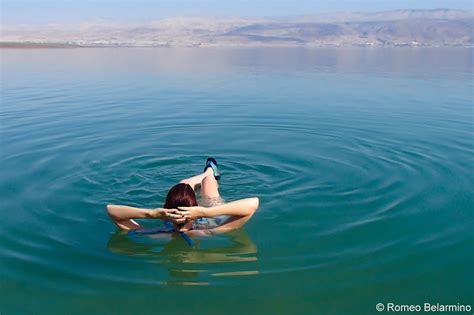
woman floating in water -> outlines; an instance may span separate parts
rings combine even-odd
[[[185,232],[189,235],[206,235],[224,232],[241,227],[252,217],[259,205],[259,198],[248,198],[226,203],[221,197],[218,190],[218,181],[220,177],[216,160],[208,157],[203,173],[184,180],[170,189],[167,195],[163,208],[148,209],[117,205],[107,205],[107,211],[110,217],[119,228],[125,230],[133,230],[154,233],[178,231]],[[133,219],[163,219],[169,228],[165,230],[145,230]],[[201,198],[199,204],[196,198],[195,190],[199,185],[201,189]]]

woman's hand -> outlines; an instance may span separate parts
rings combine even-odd
[[[175,209],[158,208],[152,210],[152,218],[166,220],[172,221],[173,222],[179,224],[185,223],[186,219],[185,215],[182,212]]]
[[[206,217],[206,210],[207,208],[199,206],[195,206],[193,207],[178,207],[179,213],[183,214],[186,219],[192,220],[203,217]]]

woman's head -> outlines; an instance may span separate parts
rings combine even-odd
[[[179,207],[189,207],[198,205],[195,193],[191,186],[183,183],[179,183],[171,188],[168,193],[166,197],[166,202],[165,200],[164,208],[171,209],[176,209]]]

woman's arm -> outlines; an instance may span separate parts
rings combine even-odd
[[[142,227],[132,219],[152,219],[173,220],[178,223],[182,220],[184,223],[184,216],[175,209],[165,209],[161,208],[151,209],[139,208],[127,206],[119,205],[107,205],[107,212],[110,217],[115,224],[120,228],[126,230],[136,229],[140,229]]]
[[[227,232],[234,229],[239,228],[245,224],[252,216],[259,206],[259,198],[248,198],[246,199],[238,200],[221,205],[207,208],[203,207],[178,207],[179,210],[183,210],[182,212],[187,219],[195,219],[201,217],[210,217],[222,215],[227,215],[231,216],[221,225],[213,229],[207,230],[203,233],[211,234]]]
[[[227,215],[241,217],[251,217],[258,207],[259,205],[259,198],[248,198],[239,200],[220,205],[207,208],[205,207],[178,207],[179,211],[180,209],[186,218],[195,219],[201,217],[212,217],[222,215]]]
[[[255,212],[259,205],[259,198],[247,198],[212,207],[208,208],[204,208],[203,217],[212,217],[221,215],[242,216],[252,216],[254,212]]]

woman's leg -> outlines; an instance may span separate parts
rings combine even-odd
[[[206,171],[205,174],[207,174],[201,183],[201,195],[202,197],[215,198],[220,196],[218,188],[219,186],[217,180],[215,179],[213,170],[209,167]]]
[[[202,186],[201,187],[201,195],[204,197],[210,197],[212,198],[220,196],[218,189],[218,183],[214,176],[213,170],[211,168],[207,168],[205,172],[201,174],[183,180],[179,183],[184,183],[189,185],[195,190],[198,185]]]
[[[208,168],[205,172],[195,176],[189,178],[183,179],[183,180],[179,182],[183,184],[187,184],[190,186],[195,190],[196,190],[197,186],[201,185],[201,183],[208,174],[209,176],[209,170]],[[212,171],[211,169],[211,173],[212,175]]]
[[[196,190],[197,186],[200,185],[201,185],[201,183],[207,175],[207,169],[206,172],[203,173],[180,181],[180,183],[182,183],[190,185],[193,189],[194,190]]]

